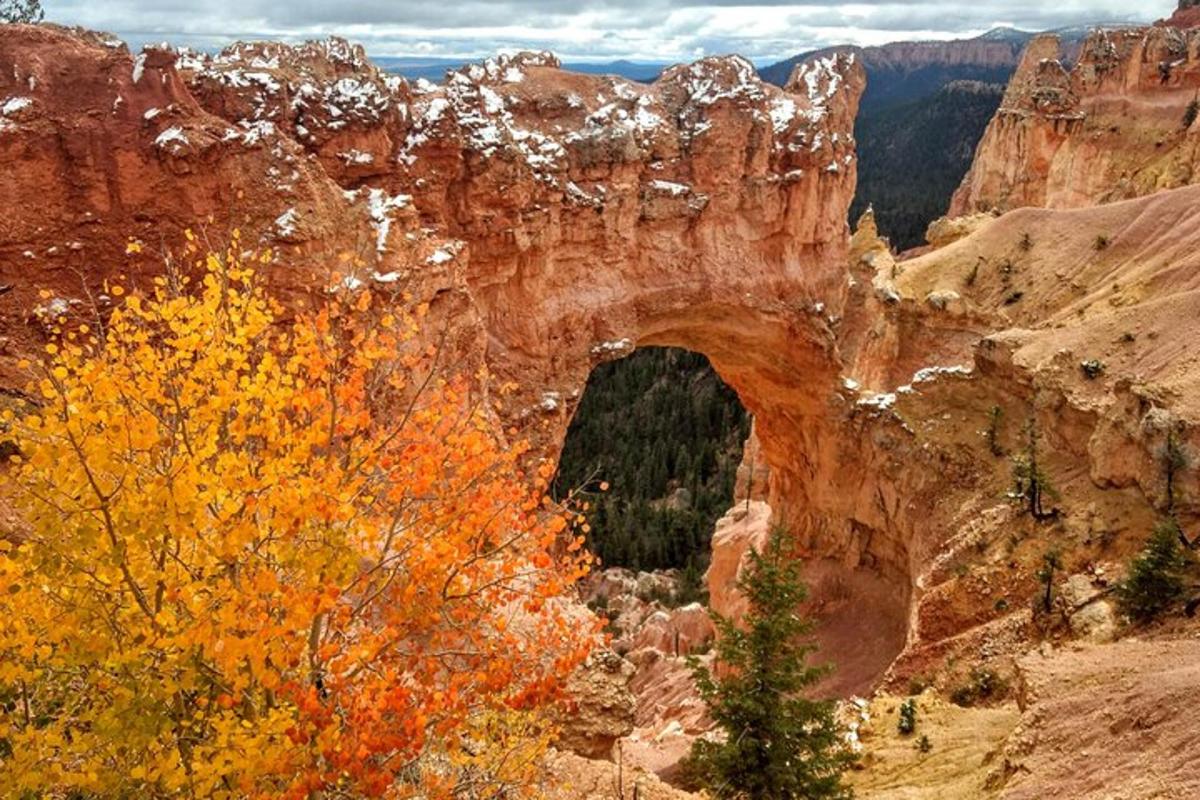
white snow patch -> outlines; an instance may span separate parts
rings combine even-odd
[[[621,338],[623,339],[603,342],[592,347],[590,352],[594,355],[615,355],[624,354],[630,352],[634,349],[634,343],[629,338]]]
[[[296,225],[298,218],[295,208],[290,208],[274,220],[274,226],[281,237],[292,237],[296,232]]]
[[[692,191],[691,187],[687,185],[663,180],[652,180],[649,185],[654,190],[667,193],[673,196],[680,196],[688,194]]]
[[[967,377],[973,375],[973,368],[969,366],[956,365],[954,366],[939,366],[923,368],[914,374],[911,383],[914,385],[932,381],[943,375],[955,375]]]
[[[165,130],[159,134],[155,141],[155,145],[160,148],[165,149],[169,147],[173,153],[178,153],[184,148],[191,145],[184,131],[178,126],[174,126]]]
[[[874,408],[882,411],[892,409],[898,397],[895,393],[874,393],[861,398],[857,402],[857,406]]]
[[[578,203],[599,208],[603,206],[607,195],[607,190],[605,186],[597,184],[594,188],[594,195],[586,191],[573,181],[568,181],[565,188],[565,192],[568,198]]]
[[[6,99],[0,107],[0,116],[11,116],[31,106],[33,101],[30,98],[21,96],[16,96]]]
[[[795,118],[797,110],[795,102],[789,98],[783,97],[774,99],[771,106],[770,114],[776,135],[784,132]]]
[[[132,71],[132,80],[135,84],[139,82],[144,73],[145,64],[147,57],[146,53],[141,53],[134,59]]]
[[[382,253],[386,251],[389,231],[392,220],[391,212],[406,207],[411,201],[411,196],[403,194],[393,196],[388,194],[383,189],[367,187],[367,198],[368,212],[373,226],[376,232],[376,240],[377,252]],[[362,190],[356,192],[347,192],[347,198],[356,199]]]
[[[644,131],[652,130],[660,126],[663,122],[662,118],[645,107],[645,104],[639,102],[638,108],[634,116],[634,122],[638,128]],[[641,98],[646,101],[649,98]]]
[[[450,261],[454,259],[454,253],[444,247],[436,250],[426,259],[426,263],[432,265],[439,265]]]
[[[354,165],[368,165],[373,163],[375,159],[373,154],[355,149],[337,153],[337,155],[347,166]]]
[[[253,121],[240,120],[238,124],[242,131],[231,129],[225,133],[224,140],[230,140],[240,138],[243,143],[248,146],[256,145],[265,139],[276,135],[277,131],[274,123],[265,120]]]

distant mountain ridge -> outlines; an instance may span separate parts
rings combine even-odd
[[[868,85],[862,101],[862,112],[868,114],[886,107],[910,102],[932,94],[953,80],[975,80],[987,83],[1006,83],[1018,64],[1024,47],[1038,34],[1013,28],[1000,27],[974,38],[940,41],[896,42],[875,46],[840,45],[802,53],[759,70],[762,79],[777,85],[784,85],[797,64],[838,52],[854,52],[860,55],[868,74]],[[1055,31],[1062,39],[1068,60],[1072,61],[1091,27],[1076,27]]]
[[[844,45],[803,53],[759,70],[764,80],[783,86],[797,65],[840,52],[858,53],[868,77],[855,128],[859,158],[858,191],[851,209],[852,220],[872,205],[880,231],[900,250],[923,245],[926,226],[943,213],[953,192],[969,168],[975,150],[1027,46],[1039,34],[1009,27],[998,27],[974,38],[943,41],[898,42],[868,47]],[[1087,34],[1096,27],[1127,27],[1100,24],[1054,30],[1062,42],[1062,58],[1069,62],[1077,59]]]
[[[465,58],[423,57],[383,57],[372,57],[373,62],[386,72],[400,75],[410,80],[425,79],[436,83],[443,80],[447,71],[460,68],[479,59]],[[648,82],[655,80],[671,63],[639,62],[621,59],[607,62],[563,62],[563,68],[570,71],[598,75],[616,75],[633,81]]]
[[[910,77],[922,70],[954,68],[958,70],[969,68],[992,71],[986,76],[974,75],[959,75],[955,77],[993,82],[993,73],[1015,70],[1021,53],[1033,34],[1009,28],[999,28],[975,38],[941,41],[922,41],[896,42],[875,46],[840,45],[804,52],[759,70],[763,80],[780,85],[785,84],[795,65],[836,52],[855,52],[861,57],[868,72],[869,82],[893,84],[897,78]],[[901,102],[927,93],[923,87],[906,92],[909,96],[898,98]],[[889,93],[876,88],[876,104],[892,99]]]

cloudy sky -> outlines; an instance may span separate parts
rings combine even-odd
[[[688,60],[710,54],[736,52],[765,64],[805,50],[836,43],[876,44],[899,40],[955,38],[977,34],[999,25],[1039,30],[1101,22],[1146,22],[1168,15],[1176,0],[863,0],[851,3],[817,0],[803,2],[727,0],[432,0],[42,0],[49,20],[115,32],[134,45],[161,40],[201,47],[216,47],[238,38],[310,39],[336,33],[363,43],[374,56],[479,56],[510,48],[548,48],[571,60],[607,60],[619,58],[648,61]]]

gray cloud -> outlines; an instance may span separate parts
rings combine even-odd
[[[467,0],[437,3],[425,0],[213,0],[43,0],[49,20],[111,31],[136,45],[159,40],[210,48],[241,38],[303,39],[339,34],[364,43],[373,55],[480,56],[506,48],[547,48],[574,59],[684,60],[711,53],[739,52],[762,63],[832,43],[876,44],[900,39],[947,38],[977,34],[1002,23],[1034,31],[1102,22],[1146,22],[1169,14],[1176,0],[1056,0],[977,0],[973,2],[938,0],[861,0],[857,2],[765,0]]]

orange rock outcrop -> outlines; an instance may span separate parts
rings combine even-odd
[[[354,269],[341,280],[402,302],[430,304],[426,332],[454,369],[491,376],[479,386],[501,422],[536,438],[552,458],[592,366],[645,344],[676,345],[704,352],[753,413],[772,506],[814,557],[831,557],[847,570],[877,567],[897,598],[877,613],[902,622],[909,592],[909,571],[891,533],[872,538],[855,532],[892,525],[885,508],[855,519],[855,492],[826,492],[842,454],[842,436],[829,422],[840,414],[839,328],[852,292],[845,268],[849,247],[845,214],[855,186],[853,119],[865,76],[853,55],[836,55],[799,67],[784,90],[762,83],[747,60],[718,57],[672,68],[652,85],[564,72],[549,53],[505,56],[450,73],[443,85],[411,84],[373,68],[360,49],[338,40],[293,47],[274,44],[236,45],[214,56],[152,48],[136,56],[103,35],[46,26],[12,26],[0,40],[0,91],[6,115],[0,133],[1,188],[12,210],[0,232],[0,279],[14,288],[4,297],[9,354],[0,356],[0,378],[14,386],[18,356],[40,347],[39,306],[87,314],[94,299],[104,310],[106,280],[140,283],[162,270],[162,250],[178,246],[186,227],[218,243],[236,226],[248,245],[275,248],[278,264],[267,275],[279,295],[296,305],[327,287],[332,271]],[[879,675],[900,642],[890,641],[864,674]],[[130,238],[144,244],[142,254],[123,255]],[[510,381],[517,391],[501,396],[490,389]]]
[[[952,200],[949,217],[983,211],[1004,211],[1024,206],[1073,208],[1141,196],[1158,190],[1188,185],[1199,180],[1200,136],[1192,106],[1200,89],[1200,35],[1184,18],[1196,9],[1182,9],[1178,18],[1149,28],[1097,30],[1086,39],[1079,57],[1070,69],[1064,66],[1057,36],[1042,35],[1029,44],[998,111],[979,145],[974,164]]]

